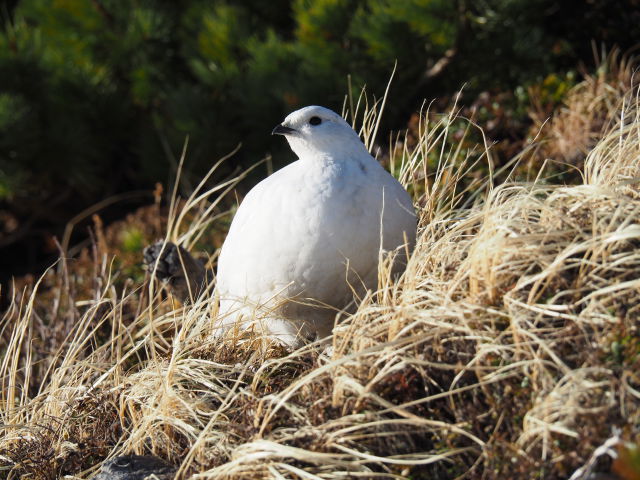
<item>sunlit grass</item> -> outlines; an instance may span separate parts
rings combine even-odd
[[[85,282],[93,282],[89,298],[77,296],[74,277],[63,261],[56,267],[60,283],[43,310],[42,290],[18,294],[1,321],[1,409],[0,462],[8,478],[53,478],[66,473],[85,478],[107,457],[130,452],[152,452],[179,466],[183,478],[404,478],[568,478],[577,468],[598,469],[598,446],[636,440],[640,394],[638,338],[640,249],[640,124],[637,93],[629,90],[585,161],[583,186],[552,186],[538,182],[493,184],[490,148],[485,143],[464,152],[447,135],[452,124],[466,121],[452,112],[421,126],[417,145],[396,147],[393,170],[414,195],[419,215],[419,240],[402,278],[392,281],[387,263],[381,264],[378,290],[361,299],[357,312],[342,318],[334,330],[331,349],[318,342],[290,352],[250,333],[232,332],[222,339],[214,336],[218,318],[213,285],[191,305],[178,305],[154,281],[115,289],[113,264],[109,256],[97,256]],[[220,205],[244,174],[207,191],[205,178],[187,201],[172,200],[165,238],[192,248],[211,223],[221,220]],[[349,102],[371,148],[382,102],[369,104],[363,98]],[[436,157],[437,168],[431,172],[425,160]],[[477,165],[491,174],[478,179]]]

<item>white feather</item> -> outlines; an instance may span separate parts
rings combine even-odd
[[[298,346],[303,338],[315,335],[323,337],[331,333],[337,310],[345,308],[353,299],[353,288],[359,292],[376,287],[380,248],[386,251],[402,248],[407,238],[410,250],[415,243],[416,219],[411,199],[402,186],[371,157],[355,132],[340,116],[324,107],[305,107],[289,115],[282,125],[295,131],[285,135],[299,159],[258,184],[249,192],[236,213],[219,257],[217,284],[225,327],[238,322],[243,329],[254,323],[288,346]],[[324,308],[308,303],[310,299],[334,308]],[[322,119],[318,126],[308,122],[313,116]]]

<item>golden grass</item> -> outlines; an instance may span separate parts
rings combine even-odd
[[[382,265],[379,290],[361,299],[357,312],[342,319],[335,328],[331,348],[314,343],[291,353],[245,333],[243,342],[213,338],[217,313],[212,291],[189,306],[177,306],[153,284],[115,287],[110,257],[96,255],[90,278],[74,278],[63,261],[56,266],[60,283],[43,309],[40,289],[18,292],[2,320],[0,471],[5,478],[87,478],[105,458],[124,453],[153,452],[180,467],[179,478],[219,479],[276,478],[301,479],[369,478],[496,478],[587,478],[591,471],[610,467],[609,451],[626,441],[638,441],[640,418],[640,335],[640,110],[636,91],[628,91],[609,119],[611,125],[590,150],[584,165],[584,184],[572,187],[508,183],[498,186],[474,176],[475,164],[492,165],[486,144],[464,154],[449,137],[455,114],[443,115],[439,123],[421,125],[418,145],[402,150],[400,179],[416,193],[420,222],[419,239],[404,276],[394,283]],[[231,181],[212,192],[197,191],[185,204],[196,215],[190,220],[173,207],[167,238],[195,243],[216,207],[209,197],[233,186]],[[77,282],[92,282],[90,298],[76,298]],[[363,123],[375,129],[375,108],[365,107]],[[426,171],[426,156],[439,155],[438,171]]]
[[[594,52],[598,69],[593,73],[584,74],[584,80],[570,90],[564,99],[563,104],[548,122],[543,108],[539,107],[539,112],[532,115],[534,122],[532,132],[541,131],[545,141],[541,142],[540,156],[583,169],[585,157],[602,137],[604,133],[612,128],[612,124],[618,121],[616,117],[620,110],[620,104],[631,88],[638,86],[636,71],[638,62],[633,56],[623,54],[617,49],[613,49],[607,54]]]

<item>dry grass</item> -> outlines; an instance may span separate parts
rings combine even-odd
[[[449,137],[455,114],[442,116],[438,125],[421,125],[419,143],[402,152],[401,180],[419,197],[420,231],[417,245],[403,278],[393,283],[381,267],[379,290],[362,299],[358,311],[335,327],[331,348],[313,344],[291,353],[254,337],[242,342],[212,338],[217,313],[214,298],[206,297],[189,306],[177,306],[153,284],[115,286],[111,258],[95,254],[93,272],[74,278],[63,261],[56,267],[61,284],[51,293],[37,287],[17,293],[1,324],[1,398],[0,470],[5,478],[53,479],[66,474],[85,479],[108,457],[127,452],[152,452],[179,466],[181,478],[279,478],[302,479],[369,478],[522,478],[588,478],[592,470],[608,470],[610,449],[640,436],[640,333],[640,108],[635,91],[628,91],[609,118],[610,126],[590,150],[584,165],[584,185],[571,187],[508,183],[494,188],[491,180],[474,177],[474,166],[491,164],[486,145],[462,152]],[[172,207],[168,238],[196,242],[212,212],[210,196],[197,193],[186,204],[191,220]],[[362,124],[375,128],[375,108],[364,108]],[[424,158],[439,155],[438,171],[428,172]],[[77,284],[85,282],[92,295],[76,296]],[[232,181],[215,192],[214,198],[233,185]]]
[[[582,81],[568,92],[561,107],[555,111],[549,122],[544,107],[540,105],[531,113],[534,123],[531,129],[532,136],[541,135],[545,141],[540,142],[538,161],[550,158],[558,162],[584,170],[584,159],[601,138],[605,132],[610,130],[617,121],[621,103],[630,90],[639,86],[638,79],[635,73],[638,63],[636,59],[628,54],[623,54],[616,48],[607,53],[594,51],[595,60],[598,67],[594,73],[584,73]],[[533,98],[537,96],[532,92]]]

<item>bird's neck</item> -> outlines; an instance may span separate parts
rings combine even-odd
[[[341,146],[343,148],[336,148],[336,144],[318,145],[310,145],[305,143],[295,144],[291,144],[293,151],[298,155],[299,159],[312,162],[325,163],[339,163],[348,161],[356,157],[365,157],[370,156],[363,143],[358,140]]]

